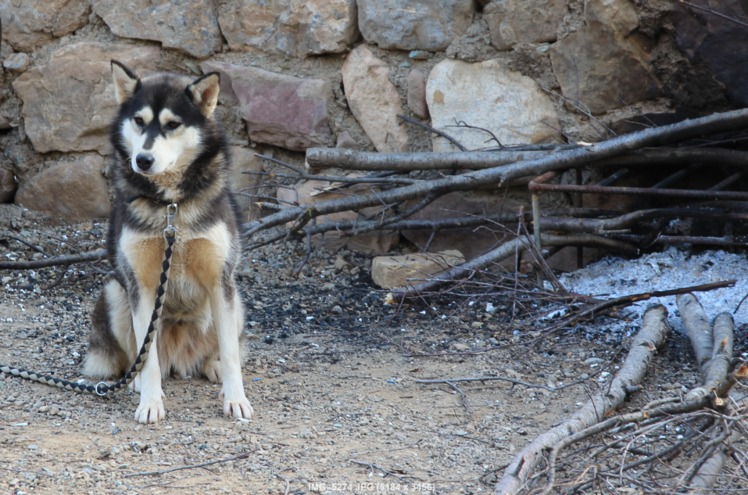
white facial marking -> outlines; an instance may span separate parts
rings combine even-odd
[[[151,107],[144,107],[133,114],[132,118],[122,123],[120,130],[126,144],[129,148],[132,168],[135,172],[146,175],[156,175],[173,170],[181,170],[194,160],[199,153],[201,146],[201,135],[198,129],[184,125],[178,116],[168,109],[164,109],[159,112],[158,121],[161,131],[155,138],[147,150],[146,145],[148,137],[144,129],[151,124],[154,117]],[[138,155],[150,157],[154,162],[145,170],[138,165]]]

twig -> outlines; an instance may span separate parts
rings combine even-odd
[[[532,242],[523,235],[507,242],[488,252],[468,262],[439,273],[432,276],[429,280],[403,288],[393,290],[386,298],[388,303],[393,303],[408,297],[412,297],[424,292],[430,291],[440,286],[458,279],[470,276],[479,270],[493,263],[498,262],[511,256],[518,250],[526,249]],[[543,234],[541,238],[544,246],[573,245],[596,246],[604,246],[609,248],[623,250],[630,253],[635,253],[636,249],[628,245],[614,242],[604,238],[587,234],[583,234],[567,236],[561,235]]]
[[[99,249],[91,252],[73,255],[64,255],[51,258],[27,261],[0,261],[0,269],[10,269],[14,270],[43,268],[52,266],[67,265],[76,263],[97,261],[106,258],[107,254],[106,249]]]
[[[405,477],[401,474],[400,474],[387,470],[373,463],[366,462],[353,459],[349,459],[350,463],[358,465],[369,468],[372,471],[376,470],[381,472],[385,477],[389,476],[393,476],[399,478]]]
[[[658,297],[666,297],[691,292],[708,291],[731,286],[735,284],[736,280],[732,280],[722,281],[681,288],[626,295],[606,300],[590,305],[579,312],[571,316],[566,318],[554,325],[545,329],[545,331],[554,331],[568,326],[575,322],[587,317],[591,317],[597,313],[616,307],[626,306]]]
[[[461,388],[454,383],[447,380],[442,383],[446,383],[448,385],[460,396],[461,402],[472,422],[473,412],[466,394]]]
[[[554,392],[586,382],[589,378],[575,381],[562,385],[554,387],[546,385],[531,383],[506,377],[492,376],[482,376],[480,377],[462,377],[454,378],[432,379],[418,379],[414,380],[415,383],[426,384],[451,384],[459,382],[475,382],[498,381],[508,382],[514,385],[520,385],[529,388],[533,388],[542,389],[550,392]]]
[[[398,114],[399,118],[406,122],[417,126],[427,130],[432,133],[447,140],[461,151],[466,151],[466,148],[454,138],[444,132],[434,128],[427,124],[418,120],[402,114]]]
[[[245,459],[249,457],[250,452],[244,452],[237,455],[226,458],[210,461],[203,463],[172,468],[158,471],[129,473],[124,475],[125,478],[145,476],[157,476],[177,471],[199,468],[203,468],[209,466]]]

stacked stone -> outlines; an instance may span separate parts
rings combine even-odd
[[[601,125],[643,113],[677,110],[696,100],[705,112],[748,97],[735,85],[744,84],[739,64],[725,64],[718,37],[730,35],[731,52],[745,45],[745,30],[707,12],[667,1],[595,0],[193,0],[173,2],[98,0],[1,0],[3,77],[0,93],[0,200],[81,219],[105,216],[109,205],[106,181],[102,174],[110,153],[107,130],[116,109],[109,74],[109,59],[118,59],[141,71],[221,72],[223,84],[218,115],[229,131],[241,171],[263,170],[251,149],[303,164],[303,150],[313,146],[341,146],[385,152],[456,149],[442,137],[427,138],[402,124],[398,114],[412,115],[455,137],[469,150],[503,145],[601,139]],[[257,175],[236,174],[239,187],[256,187]],[[745,18],[737,0],[722,2],[735,18]]]

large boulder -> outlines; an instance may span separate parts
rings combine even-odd
[[[15,194],[17,187],[13,172],[9,169],[0,167],[0,203],[11,202]]]
[[[410,219],[436,222],[453,218],[488,218],[501,213],[516,213],[518,218],[521,207],[528,208],[527,201],[504,197],[506,195],[482,191],[468,191],[466,192],[452,192],[442,196],[414,214]],[[444,229],[434,232],[429,229],[402,230],[402,236],[420,249],[436,252],[457,248],[468,260],[483,254],[502,241],[507,234],[500,225],[495,229],[490,226],[480,228],[468,227]]]
[[[229,0],[220,4],[218,8],[218,21],[231,50],[248,50],[255,49],[298,56],[304,56],[328,53],[337,53],[346,51],[358,36],[356,21],[356,0],[280,0],[269,2],[265,0]]]
[[[377,150],[381,152],[399,152],[408,150],[408,131],[399,122],[398,115],[404,112],[398,91],[390,80],[390,69],[386,62],[375,57],[369,49],[362,44],[349,54],[342,67],[342,76],[346,97],[351,111]]]
[[[552,42],[556,40],[558,29],[568,11],[568,2],[564,0],[494,0],[484,8],[484,17],[488,24],[491,36],[491,43],[497,50],[507,50],[519,43],[531,43]]]
[[[359,28],[364,38],[369,42],[376,43],[379,47],[389,49],[438,51],[446,49],[453,40],[465,32],[472,22],[475,11],[474,0],[410,0],[405,4],[400,0],[358,0],[358,16]]]
[[[2,26],[2,39],[10,44],[15,50],[29,52],[51,41],[55,38],[64,36],[80,28],[86,24],[90,10],[90,0],[0,0],[0,18]]]
[[[222,40],[213,1],[209,0],[184,0],[177,2],[154,2],[150,0],[133,0],[126,2],[115,0],[98,0],[93,2],[94,10],[107,24],[115,35],[122,37],[158,41],[165,47],[177,49],[198,58],[206,58],[221,48]]]
[[[227,90],[226,98],[238,101],[237,113],[247,122],[249,138],[254,141],[273,145],[297,151],[302,151],[309,147],[331,145],[333,140],[332,133],[330,129],[327,109],[332,93],[329,83],[321,79],[299,78],[252,67],[226,63],[208,61],[200,66],[206,71],[217,71],[223,75],[223,88]]]
[[[110,59],[114,58],[125,61],[136,69],[156,67],[159,57],[160,50],[155,47],[87,42],[80,42],[59,49],[51,55],[47,64],[28,70],[13,82],[13,88],[23,102],[24,128],[35,150],[41,153],[53,151],[82,151],[95,150],[101,153],[108,153],[110,149],[108,133],[110,124],[116,113],[117,106],[111,79]]]
[[[473,150],[504,145],[550,142],[560,140],[558,116],[552,101],[531,78],[510,70],[497,60],[491,60],[479,63],[470,63],[454,60],[444,60],[433,68],[427,80],[426,96],[433,127],[450,135],[468,149]],[[433,141],[434,151],[455,151],[455,147],[442,137],[436,136]]]
[[[310,180],[293,186],[277,188],[277,197],[282,205],[303,205],[312,206],[319,202],[342,199],[357,194],[364,194],[372,191],[369,185],[355,185],[340,191],[326,182]],[[364,253],[378,255],[384,254],[391,250],[397,243],[399,239],[399,233],[390,231],[374,231],[353,236],[349,236],[333,230],[313,237],[313,242],[329,249],[336,249],[345,246],[352,250]],[[359,219],[375,218],[381,213],[382,207],[368,207],[359,212],[345,211],[321,216],[316,219],[317,224],[340,221],[350,222]]]
[[[232,160],[231,179],[231,188],[240,213],[243,221],[247,221],[259,218],[261,211],[256,205],[256,197],[258,193],[257,189],[262,184],[263,160],[256,156],[256,151],[242,146],[231,146],[230,151]]]
[[[724,86],[729,97],[735,105],[743,107],[748,105],[748,65],[742,62],[748,55],[748,16],[741,6],[746,3],[739,0],[726,0],[719,3],[719,10],[724,16],[713,15],[709,10],[712,5],[704,0],[694,0],[690,6],[680,1],[676,20],[676,37],[678,45],[695,64],[706,64],[716,80]],[[706,87],[709,81],[701,82],[701,87]]]
[[[632,34],[638,25],[638,17],[629,0],[589,0],[586,5],[585,14],[586,23],[584,27],[560,40],[551,47],[550,53],[553,70],[564,96],[597,114],[655,97],[659,91],[658,83],[652,72],[649,54],[644,50]]]
[[[78,220],[100,218],[108,216],[111,207],[107,187],[107,182],[103,175],[104,160],[101,156],[94,154],[87,154],[74,161],[62,161],[54,163],[38,174],[25,180],[20,186],[15,197],[15,203],[31,210],[48,212],[63,218]]]

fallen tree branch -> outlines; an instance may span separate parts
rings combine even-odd
[[[653,355],[664,342],[670,329],[667,320],[667,311],[662,305],[649,308],[644,315],[640,331],[634,338],[629,353],[620,369],[605,392],[591,399],[568,420],[539,436],[528,445],[512,460],[495,489],[496,495],[511,495],[519,492],[541,459],[544,452],[555,447],[565,440],[567,441],[577,433],[601,421],[611,411],[618,407],[625,399],[633,386],[639,384],[645,375]],[[548,484],[554,483],[552,476]]]
[[[245,459],[249,457],[250,452],[245,452],[225,458],[209,461],[202,463],[171,468],[158,471],[140,472],[124,474],[123,476],[127,478],[145,476],[158,476],[169,473],[178,471],[198,468],[202,468],[214,465]]]
[[[525,236],[519,236],[478,257],[462,265],[456,266],[432,276],[426,281],[403,288],[395,289],[387,295],[386,300],[388,304],[396,303],[405,298],[419,295],[424,292],[432,291],[440,286],[458,279],[470,276],[479,270],[489,265],[500,261],[514,255],[516,251],[526,249],[533,241]],[[567,236],[548,234],[542,234],[541,239],[544,246],[574,245],[579,246],[602,246],[623,251],[633,255],[638,251],[633,246],[608,240],[604,238],[587,234],[583,234]]]
[[[621,307],[648,300],[657,297],[665,297],[692,292],[708,291],[731,286],[735,284],[736,280],[732,280],[722,281],[681,288],[626,295],[594,303],[584,308],[577,313],[546,329],[546,331],[552,331],[569,326],[574,322],[578,321],[584,318],[591,317],[603,311],[616,307]]]
[[[683,294],[676,299],[687,333],[690,338],[700,372],[702,376],[702,386],[691,390],[687,397],[711,397],[717,406],[724,405],[722,398],[732,384],[728,384],[728,374],[732,363],[734,335],[734,323],[732,317],[729,313],[721,313],[715,318],[713,327],[709,325],[706,315],[699,301],[691,294]]]
[[[545,151],[529,150],[519,150],[510,147],[491,151],[439,152],[385,153],[358,151],[336,148],[309,148],[306,152],[306,165],[312,169],[333,168],[360,171],[394,171],[439,170],[474,170],[490,168],[513,163],[541,158],[565,149],[583,148],[578,145],[560,145],[555,149]],[[748,152],[739,150],[703,147],[705,148],[647,148],[596,162],[600,166],[618,165],[627,166],[668,164],[686,162],[715,162],[740,167],[748,167]]]
[[[64,255],[36,260],[24,261],[0,261],[0,269],[18,270],[25,269],[35,269],[56,266],[65,266],[76,263],[98,261],[107,257],[107,249],[99,249],[91,252],[73,255]]]

